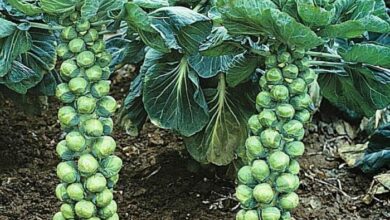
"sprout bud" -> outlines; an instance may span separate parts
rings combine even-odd
[[[304,80],[301,78],[296,78],[288,85],[289,89],[289,92],[293,95],[297,95],[305,93],[307,90],[307,86],[305,80]]]
[[[303,123],[305,123],[309,122],[311,118],[311,114],[309,110],[304,109],[303,110],[297,111],[294,117],[297,120]]]
[[[88,83],[85,79],[80,77],[78,77],[71,79],[69,82],[69,88],[74,94],[81,95],[86,93],[88,85]]]
[[[119,220],[119,216],[116,212],[115,214],[105,220]]]
[[[85,51],[85,44],[83,40],[79,38],[76,38],[72,40],[69,43],[69,50],[74,53],[79,53],[83,51],[84,49]]]
[[[269,108],[273,107],[274,103],[273,103],[271,94],[269,92],[263,91],[259,93],[256,98],[256,104],[263,108]]]
[[[275,183],[276,189],[278,192],[285,193],[289,193],[295,191],[299,186],[299,180],[298,176],[293,174],[287,173],[283,173],[277,178]]]
[[[266,90],[267,88],[268,83],[264,75],[262,76],[261,76],[259,81],[259,85],[262,90]]]
[[[251,169],[252,175],[257,181],[262,182],[266,179],[267,179],[270,174],[270,170],[267,164],[264,160],[255,160],[252,165]]]
[[[83,124],[83,128],[86,134],[91,137],[99,137],[103,135],[103,124],[99,121],[101,120],[95,119],[88,119],[90,120],[86,120]]]
[[[268,204],[269,203],[273,200],[275,194],[271,186],[267,183],[257,184],[253,191],[254,198],[255,198],[257,202],[262,203]]]
[[[98,32],[96,29],[90,29],[84,36],[84,41],[87,43],[92,43],[96,41],[99,37],[99,33]]]
[[[77,64],[81,67],[91,67],[95,62],[95,55],[90,51],[84,51],[79,54],[78,54],[76,58],[77,60]]]
[[[96,206],[99,207],[104,207],[110,204],[113,199],[113,194],[110,190],[106,188],[101,192],[97,194],[96,195]]]
[[[284,124],[282,130],[283,128],[283,134],[287,137],[295,138],[295,139],[299,140],[303,138],[305,130],[304,132],[304,128],[303,125],[300,121],[294,120],[290,120],[290,121]]]
[[[110,86],[111,82],[107,80],[101,80],[95,83],[91,86],[91,94],[96,98],[100,98],[104,96],[108,95],[108,94],[110,90]]]
[[[314,70],[310,68],[307,69],[301,73],[301,77],[304,79],[307,84],[310,84],[316,80],[317,76]]]
[[[75,164],[72,162],[62,162],[58,164],[57,169],[57,175],[63,182],[68,183],[72,183],[77,181],[78,179],[78,175]]]
[[[288,168],[288,172],[295,175],[299,174],[300,168],[300,166],[297,160],[291,160],[291,161]]]
[[[305,49],[299,48],[297,48],[292,51],[292,56],[296,59],[300,59],[304,58],[306,53]]]
[[[257,136],[252,136],[248,137],[245,144],[247,153],[255,157],[263,157],[265,154],[266,153],[264,148],[261,142],[259,137]]]
[[[104,96],[106,97],[103,97],[98,101],[97,106],[96,112],[99,116],[104,117],[108,117],[112,115],[116,110],[117,108],[117,103],[115,99],[113,97],[109,96]]]
[[[75,217],[75,215],[73,207],[69,204],[67,204],[65,203],[61,205],[60,209],[62,214],[65,219],[74,219]]]
[[[74,126],[78,124],[79,122],[79,118],[77,114],[75,109],[69,106],[64,106],[59,109],[58,114],[59,121],[64,125],[67,126]]]
[[[250,210],[246,211],[244,219],[247,220],[260,220],[260,218],[258,212],[255,210]]]
[[[281,142],[282,137],[278,131],[271,129],[267,129],[262,132],[261,131],[260,138],[261,142],[265,147],[275,149],[279,147]]]
[[[58,45],[56,50],[58,57],[62,58],[63,59],[68,59],[72,57],[73,55],[69,50],[68,45],[64,43],[60,43],[62,44]]]
[[[81,114],[92,114],[94,111],[96,107],[96,99],[92,97],[88,96],[82,96],[77,99],[76,107],[77,105],[77,111]]]
[[[292,119],[294,117],[295,111],[295,110],[292,105],[288,104],[281,104],[276,107],[276,113],[278,116],[279,117],[283,119]]]
[[[123,164],[122,159],[117,156],[113,155],[106,158],[101,162],[102,170],[103,175],[108,178],[118,174],[121,169]]]
[[[99,164],[97,160],[90,154],[85,154],[81,156],[78,161],[78,169],[82,176],[89,176],[94,175],[97,171],[99,167]]]
[[[113,176],[109,178],[108,177],[108,181],[107,185],[109,188],[113,188],[117,183],[119,180],[119,174]]]
[[[91,51],[92,51],[96,54],[101,53],[105,50],[105,45],[103,40],[98,40],[90,47]]]
[[[288,99],[289,97],[289,91],[287,87],[283,85],[277,85],[272,87],[271,92],[273,99],[277,101],[284,101]]]
[[[281,151],[276,151],[272,153],[271,153],[268,159],[268,162],[271,170],[273,171],[280,172],[284,172],[289,165],[290,161],[290,159],[288,155]]]
[[[100,209],[98,213],[101,218],[106,219],[107,219],[115,215],[117,211],[117,203],[114,201],[116,200],[112,200],[109,205],[106,206]]]
[[[66,142],[67,141],[63,140],[59,142],[56,147],[56,152],[59,157],[64,160],[70,160],[74,158],[74,152],[73,152],[66,146]]]
[[[62,183],[56,186],[55,193],[57,198],[61,201],[65,201],[68,197],[66,188],[66,184]]]
[[[82,184],[80,183],[72,183],[74,184],[70,184],[67,188],[66,191],[70,199],[74,200],[75,201],[80,201],[84,199],[84,189]]]
[[[61,212],[57,212],[53,217],[53,220],[66,220],[64,216],[63,216]]]
[[[240,168],[237,175],[239,182],[239,183],[247,185],[251,185],[255,184],[255,180],[253,176],[252,177],[251,166],[244,166]]]
[[[101,79],[103,73],[101,67],[97,65],[95,65],[85,71],[85,74],[88,80],[92,82],[93,82],[97,81]]]
[[[252,133],[256,135],[260,133],[262,129],[262,127],[258,119],[258,116],[257,115],[253,115],[249,118],[248,123],[248,125]]]
[[[95,155],[99,158],[104,158],[109,156],[114,152],[116,148],[116,144],[114,139],[112,137],[108,136],[104,136],[99,138],[98,138],[94,144],[93,145],[92,150]]]
[[[65,60],[61,65],[60,69],[60,73],[61,77],[67,80],[78,76],[80,71],[79,71],[78,67],[74,61],[72,60]]]
[[[277,60],[276,56],[272,55],[268,56],[267,56],[265,60],[265,63],[266,67],[271,68],[277,66]]]
[[[105,52],[103,52],[98,55],[98,59],[97,61],[99,65],[103,68],[103,67],[107,67],[111,62],[112,61],[112,57],[111,53],[110,53],[103,51]]]
[[[79,32],[85,32],[89,30],[90,28],[90,22],[88,20],[82,19],[78,21],[76,25],[76,30]]]
[[[60,83],[62,84],[57,85],[56,90],[56,96],[61,102],[66,103],[71,103],[75,100],[75,96],[70,90],[68,86],[68,84],[64,83]]]
[[[281,216],[281,213],[279,209],[275,207],[268,207],[263,209],[261,214],[262,220],[279,220]]]
[[[253,194],[253,189],[245,185],[239,185],[236,189],[236,197],[240,203],[246,207],[249,207],[253,205],[254,201]]]
[[[297,78],[299,71],[298,67],[297,66],[293,64],[290,64],[286,66],[283,69],[283,75],[284,77],[289,79],[293,79]]]
[[[309,108],[309,107],[312,103],[312,99],[311,99],[310,95],[306,94],[302,94],[294,97],[290,100],[290,104],[292,104],[296,110],[301,110]]]
[[[281,220],[293,220],[291,216],[290,212],[284,212],[283,214],[282,212]]]
[[[304,143],[300,141],[292,141],[294,142],[290,142],[285,145],[285,152],[292,157],[298,157],[303,155],[305,148]]]
[[[299,203],[299,199],[298,195],[294,192],[292,192],[281,196],[279,199],[279,204],[282,209],[287,210],[291,210],[297,207]]]
[[[265,74],[265,77],[268,83],[271,84],[277,84],[282,83],[283,79],[282,72],[277,68],[272,68],[268,70],[267,70]]]
[[[261,125],[265,127],[271,127],[273,124],[277,122],[277,119],[276,115],[273,110],[267,109],[265,109],[258,115],[258,119]]]
[[[100,118],[100,120],[103,125],[103,134],[106,135],[110,135],[112,133],[113,129],[113,120],[110,118]]]
[[[237,212],[235,220],[245,220],[245,214],[247,212],[243,209],[242,209],[238,212]]]
[[[88,190],[89,191],[95,193],[102,192],[106,187],[107,181],[105,177],[100,173],[96,173],[96,174],[87,178],[85,182],[85,185]]]
[[[78,202],[77,202],[75,206],[75,211],[77,216],[81,218],[90,218],[94,216],[96,212],[96,208],[94,204],[90,201],[82,200]]]
[[[287,63],[291,62],[292,58],[290,53],[286,52],[281,53],[278,57],[278,62],[281,63]]]
[[[62,31],[61,34],[61,38],[64,40],[71,40],[77,37],[77,33],[75,29],[71,26],[67,26],[69,27],[65,27]]]
[[[84,137],[81,133],[76,131],[72,131],[66,135],[66,144],[69,149],[76,152],[79,152],[84,150],[86,145],[86,141]]]

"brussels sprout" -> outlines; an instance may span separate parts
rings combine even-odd
[[[271,153],[268,158],[268,162],[271,170],[278,172],[284,172],[289,165],[290,161],[290,159],[288,155],[281,151],[276,151],[272,153]]]
[[[68,199],[68,196],[66,188],[66,184],[62,183],[56,186],[55,193],[57,198],[61,201],[66,201],[64,200]]]
[[[79,18],[79,14],[77,12],[73,12],[69,17],[71,21],[75,22],[78,21]]]
[[[304,134],[304,129],[303,125],[300,121],[294,120],[290,120],[290,121],[284,124],[282,130],[283,128],[283,133],[284,133],[286,137],[290,137],[295,138],[299,140],[299,139],[303,138]]]
[[[66,191],[70,199],[74,200],[75,201],[80,201],[84,199],[84,189],[82,184],[78,183],[72,183],[67,187]]]
[[[73,183],[77,181],[79,177],[77,172],[75,164],[72,162],[62,162],[57,165],[57,175],[59,179],[66,183]]]
[[[259,93],[256,98],[256,104],[263,108],[271,108],[274,104],[272,100],[272,97],[270,93],[265,91],[263,91]]]
[[[112,55],[110,53],[103,51],[105,52],[103,52],[96,56],[99,58],[97,60],[98,64],[102,67],[106,67],[111,63],[112,59]]]
[[[263,183],[255,186],[255,187],[253,190],[253,195],[256,201],[260,203],[266,203],[266,204],[270,203],[273,199],[275,194],[271,186],[267,183]]]
[[[74,219],[75,217],[74,208],[69,204],[64,203],[64,204],[61,205],[60,210],[62,214],[65,219]]]
[[[271,90],[272,98],[277,101],[284,101],[288,99],[289,97],[289,91],[287,87],[283,85],[275,85],[277,86],[273,86]]]
[[[292,58],[290,53],[288,52],[284,52],[279,55],[278,56],[278,62],[281,63],[287,63],[291,62]]]
[[[259,137],[257,136],[252,136],[248,137],[245,144],[246,148],[246,151],[251,155],[255,157],[262,157],[266,153],[261,142]]]
[[[244,166],[240,168],[237,175],[239,182],[239,183],[247,185],[251,185],[255,184],[255,180],[253,176],[252,177],[251,166]]]
[[[311,118],[311,114],[309,110],[304,109],[303,110],[297,111],[294,117],[297,120],[303,123],[305,123],[309,122]]]
[[[96,99],[92,97],[88,96],[82,96],[78,98],[76,103],[77,109],[77,111],[81,114],[89,114],[93,113],[96,107]]]
[[[268,85],[268,83],[264,75],[262,76],[261,76],[259,81],[259,85],[262,90],[266,90]]]
[[[66,146],[71,150],[77,152],[83,151],[85,147],[86,143],[86,141],[84,137],[81,133],[76,131],[72,131],[66,135]]]
[[[243,209],[241,209],[241,210],[237,212],[236,217],[235,219],[238,220],[245,220],[245,215],[246,211]]]
[[[300,165],[299,165],[298,161],[294,160],[291,160],[291,161],[288,168],[288,172],[295,175],[299,174],[300,169]]]
[[[103,71],[102,80],[107,80],[109,79],[111,75],[111,71],[109,67],[107,66],[105,67],[103,67],[102,70]]]
[[[265,127],[270,127],[275,123],[277,122],[277,118],[276,115],[273,110],[269,109],[265,109],[258,115],[258,119],[261,125]]]
[[[265,63],[266,67],[270,68],[273,67],[277,66],[277,60],[276,56],[272,55],[268,56],[265,59]]]
[[[305,93],[307,90],[307,86],[305,81],[301,78],[296,78],[288,85],[290,94],[295,95],[297,95]]]
[[[91,67],[95,62],[95,58],[96,60],[94,53],[90,51],[84,51],[80,53],[76,56],[77,64],[81,67]]]
[[[293,58],[297,59],[301,59],[305,57],[306,53],[305,49],[299,48],[297,48],[293,50],[292,53]]]
[[[66,220],[64,216],[63,216],[61,212],[57,212],[53,217],[53,220]]]
[[[105,220],[119,220],[119,216],[116,212],[115,214]]]
[[[115,200],[112,200],[109,205],[106,206],[100,209],[98,213],[101,218],[106,219],[112,217],[117,211],[117,202],[116,204]]]
[[[74,126],[78,124],[79,122],[79,118],[77,114],[75,109],[69,106],[64,106],[59,109],[58,114],[59,121],[63,124],[67,126]]]
[[[72,26],[67,26],[69,27],[66,27],[62,30],[60,35],[63,40],[71,40],[77,37],[77,35],[78,35],[76,31]]]
[[[94,204],[90,201],[84,200],[80,200],[82,201],[77,202],[75,206],[75,211],[77,216],[81,218],[90,218],[95,215],[96,211],[96,208]]]
[[[304,79],[307,84],[310,84],[316,80],[317,76],[314,70],[310,68],[307,69],[301,73],[301,77]]]
[[[279,204],[282,209],[287,210],[291,210],[297,207],[299,203],[299,199],[298,195],[294,192],[292,192],[281,196],[279,199]]]
[[[96,202],[95,202],[97,207],[104,207],[110,204],[113,199],[113,194],[110,190],[106,188],[106,189],[101,192],[96,194],[96,199],[95,197]]]
[[[110,116],[116,111],[117,107],[117,103],[115,99],[113,97],[109,96],[105,96],[100,99],[97,104],[96,112],[99,116],[104,117],[108,117]]]
[[[108,80],[100,80],[92,85],[91,89],[91,93],[94,97],[99,98],[103,97],[104,96],[108,95],[108,94],[110,90],[110,86],[111,82]]]
[[[288,104],[281,104],[276,107],[276,115],[281,118],[284,119],[290,119],[294,117],[295,111],[294,107],[292,105]]]
[[[292,141],[294,142],[290,142],[285,145],[285,149],[284,149],[286,153],[292,157],[298,157],[303,155],[305,148],[304,143],[300,141]]]
[[[90,154],[85,154],[81,156],[78,161],[78,169],[81,175],[86,176],[91,176],[91,175],[95,174],[99,167],[99,164],[97,160]]]
[[[96,174],[87,178],[85,184],[88,191],[95,193],[102,192],[106,187],[107,181],[105,177],[100,173],[96,173]]]
[[[236,197],[241,204],[247,207],[249,207],[253,204],[254,200],[253,195],[253,189],[245,185],[239,185],[236,189]]]
[[[282,138],[279,132],[275,130],[271,129],[267,129],[262,132],[261,131],[260,138],[262,145],[268,148],[272,148],[274,149],[279,147]]]
[[[88,218],[87,220],[102,220],[98,217],[90,217],[92,218]]]
[[[262,128],[262,127],[258,119],[258,116],[257,115],[253,115],[249,118],[248,123],[248,125],[250,129],[253,134],[259,134]]]
[[[119,180],[119,174],[113,176],[109,178],[108,177],[107,183],[108,181],[107,185],[110,189],[111,188],[115,186]]]
[[[83,40],[79,38],[76,38],[70,41],[68,47],[69,45],[69,50],[74,53],[79,53],[83,51],[84,49],[85,51],[85,45],[84,40]]]
[[[98,138],[94,144],[93,145],[92,150],[95,155],[99,158],[104,158],[110,155],[114,152],[116,148],[116,144],[114,139],[112,137],[108,136],[104,136],[99,138]]]
[[[270,174],[270,171],[268,166],[266,162],[267,161],[261,160],[255,160],[252,164],[251,170],[252,174],[252,175],[257,181],[262,182],[266,179],[267,179]]]
[[[61,102],[66,103],[71,103],[75,100],[75,96],[70,90],[67,83],[62,83],[58,85],[57,84],[56,91],[56,96]]]
[[[292,104],[296,110],[301,110],[306,109],[312,104],[312,100],[310,96],[307,94],[302,94],[294,97],[290,100],[290,104]]]
[[[300,60],[297,60],[293,63],[298,67],[300,71],[304,71],[310,68],[310,64],[309,59],[305,57],[306,58],[304,58]]]
[[[122,159],[117,156],[113,155],[106,158],[101,162],[102,172],[104,175],[104,176],[108,178],[118,174],[121,169],[123,164]]]
[[[70,79],[78,76],[80,72],[76,63],[72,60],[65,60],[61,65],[60,69],[60,73],[61,77],[65,79],[65,80],[69,80]]]
[[[99,137],[103,135],[103,124],[97,119],[92,119],[94,118],[87,120],[83,123],[83,128],[86,134],[91,137]]]
[[[105,49],[105,44],[103,40],[98,40],[95,42],[94,43],[92,46],[91,45],[89,49],[96,54],[102,53]]]
[[[291,216],[290,212],[284,212],[283,214],[282,212],[281,220],[293,220]]]
[[[246,220],[260,220],[258,212],[255,210],[249,210],[247,211],[246,212],[244,218]]]
[[[66,142],[67,141],[63,140],[59,142],[56,147],[56,152],[59,157],[64,160],[70,160],[75,156],[74,153],[75,152],[70,151],[70,149],[66,146]]]
[[[299,71],[298,67],[297,66],[293,64],[288,64],[290,65],[285,66],[282,71],[284,77],[289,79],[293,79],[297,78]]]
[[[73,55],[69,50],[68,45],[64,43],[62,43],[58,45],[56,51],[57,52],[57,56],[65,60],[66,59],[68,59],[72,57]]]
[[[277,191],[283,193],[289,193],[295,191],[299,186],[299,180],[298,176],[293,174],[287,173],[283,173],[276,179],[275,186]]]
[[[265,74],[265,77],[268,83],[271,84],[278,84],[283,82],[283,78],[281,70],[278,68],[272,68],[268,70],[267,70]]]
[[[93,66],[85,71],[85,75],[87,79],[91,82],[95,82],[101,79],[102,75],[102,70],[100,66],[96,65]]]
[[[110,118],[100,118],[101,123],[102,121],[103,127],[103,131],[104,135],[110,135],[112,133],[113,129],[113,120]]]
[[[98,39],[99,38],[99,34],[97,30],[95,29],[90,29],[84,36],[84,38],[83,38],[86,43],[92,43]]]
[[[69,88],[74,94],[81,95],[85,93],[86,93],[88,87],[88,83],[85,79],[80,77],[78,77],[71,79],[69,82]]]
[[[89,30],[90,29],[90,25],[91,26],[89,21],[85,19],[82,19],[78,21],[76,25],[76,30],[79,32],[85,32]]]
[[[279,220],[281,216],[281,213],[279,209],[275,207],[268,207],[263,209],[261,214],[262,220]]]

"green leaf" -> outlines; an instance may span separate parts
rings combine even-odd
[[[390,68],[390,47],[367,43],[363,44],[356,44],[351,46],[345,51],[339,51],[340,54],[345,61],[350,62],[356,62],[374,65],[381,66],[381,67]]]
[[[122,35],[117,35],[106,40],[106,49],[111,53],[113,58],[110,67],[113,69],[117,69],[121,67],[126,64],[136,64],[140,62],[144,59],[145,53],[145,44],[141,41],[137,39],[130,40],[126,38]]]
[[[317,6],[312,3],[307,3],[307,1],[303,0],[297,0],[297,10],[300,17],[302,19],[304,23],[312,27],[318,27],[325,26],[331,23],[335,13],[334,9],[333,9],[329,11],[321,7]]]
[[[32,40],[32,45],[31,50],[28,51],[27,56],[24,56],[24,63],[30,64],[33,62],[41,69],[36,71],[50,71],[54,69],[57,62],[57,57],[56,48],[57,42],[55,37],[50,32],[41,30],[34,29],[29,32],[31,36]]]
[[[9,4],[13,7],[22,12],[26,15],[29,16],[35,16],[43,12],[42,9],[35,5],[22,0],[7,0],[8,4]]]
[[[168,0],[134,0],[132,1],[135,5],[136,4],[143,8],[152,9],[159,9],[157,8],[165,7],[169,6],[169,4]]]
[[[84,3],[82,7],[81,8],[81,16],[87,19],[89,19],[95,16],[99,10],[100,4],[101,4],[101,0],[84,0]]]
[[[4,19],[0,17],[0,24],[1,22],[0,29],[0,39],[8,36],[12,34],[16,29],[17,25],[14,23],[10,21]]]
[[[350,20],[339,24],[330,25],[321,30],[318,34],[323,37],[336,38],[350,38],[361,37],[362,34],[366,31],[366,27],[365,26],[361,21],[354,20]]]
[[[185,136],[190,136],[198,132],[204,127],[208,120],[208,113],[207,104],[204,96],[199,84],[199,79],[195,71],[189,66],[187,57],[178,57],[174,54],[165,54],[164,56],[158,55],[154,57],[160,56],[160,59],[151,61],[144,61],[150,66],[147,70],[144,82],[143,101],[147,112],[152,122],[160,127],[173,130]],[[157,53],[153,51],[147,53]]]
[[[248,53],[243,53],[234,57],[233,61],[232,61],[227,69],[226,74],[226,80],[228,84],[230,87],[234,87],[250,78],[251,75],[254,74],[259,64],[259,57],[255,55]]]
[[[65,13],[71,12],[75,10],[75,6],[79,3],[79,0],[40,0],[41,4],[41,7],[46,13],[56,15],[61,15]]]
[[[4,77],[0,78],[0,84],[4,84],[10,89],[18,93],[22,94],[26,94],[28,90],[29,89],[37,85],[41,80],[43,76],[44,75],[42,75],[27,67],[23,64],[17,61],[13,61],[12,65],[8,74]]]
[[[233,57],[232,55],[227,55],[215,57],[211,57],[203,56],[199,53],[189,57],[188,61],[190,66],[195,70],[200,77],[204,78],[208,78],[216,76],[218,73],[223,72],[226,70]]]
[[[244,48],[241,46],[240,41],[234,39],[227,33],[227,29],[223,27],[215,27],[205,41],[200,45],[199,50],[203,56],[214,56],[231,55],[235,55],[244,51]]]

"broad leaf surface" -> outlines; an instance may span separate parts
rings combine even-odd
[[[8,36],[12,34],[16,29],[17,25],[14,23],[10,21],[6,20],[2,18],[0,18],[0,24],[1,22],[0,29],[0,38],[3,38]]]
[[[244,48],[240,45],[240,41],[234,39],[227,33],[227,29],[223,27],[215,27],[205,41],[200,45],[199,50],[200,51],[202,55],[209,56],[235,55],[243,52]]]
[[[71,12],[75,10],[75,5],[80,1],[78,0],[41,0],[41,6],[43,10],[44,11],[49,14],[58,15],[59,15],[66,13]]]
[[[204,78],[208,78],[216,76],[218,73],[223,72],[226,70],[231,61],[233,57],[232,55],[228,55],[213,57],[202,56],[200,53],[193,55],[188,59],[189,64],[197,73],[200,77]]]
[[[43,12],[41,8],[33,4],[26,1],[20,0],[7,0],[8,4],[9,4],[13,7],[22,12],[26,15],[29,16],[35,16]]]
[[[387,68],[390,68],[390,47],[367,43],[368,44],[356,44],[351,46],[345,51],[340,51],[340,53],[344,60],[348,62],[355,62],[364,63],[368,64],[375,65]]]
[[[259,65],[260,62],[259,57],[248,53],[241,53],[243,54],[236,55],[232,61],[227,69],[226,74],[226,80],[228,84],[230,87],[234,87],[243,82],[247,80],[248,80],[253,73],[255,73],[256,69]]]
[[[169,1],[167,0],[133,0],[132,2],[138,5],[143,8],[152,9],[159,9],[157,8],[165,7],[169,6]]]

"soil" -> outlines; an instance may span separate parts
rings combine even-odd
[[[119,145],[118,154],[125,162],[115,193],[121,219],[148,220],[160,219],[164,220],[177,219],[233,219],[238,207],[233,195],[235,182],[219,172],[194,166],[187,153],[180,138],[166,131],[147,123],[138,137],[132,137],[125,134],[123,130],[117,128],[114,135]],[[54,171],[59,160],[55,154],[55,144],[63,137],[56,119],[58,104],[54,99],[50,99],[50,107],[37,116],[26,115],[10,103],[4,103],[0,110],[0,220],[44,220],[51,219],[52,214],[58,211],[60,204],[54,196],[54,188],[59,183]],[[323,122],[323,116],[317,115],[315,120],[308,130],[305,140],[307,147],[306,153],[300,160],[302,168],[300,190],[301,204],[294,214],[296,219],[349,220],[365,219],[370,220],[390,219],[390,200],[388,195],[379,196],[367,206],[362,200],[372,182],[372,176],[347,168],[337,154],[337,147],[344,137],[338,135],[328,123]],[[122,99],[129,85],[129,76],[123,75],[114,79],[114,96],[118,99]]]

